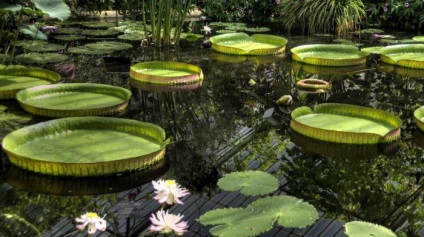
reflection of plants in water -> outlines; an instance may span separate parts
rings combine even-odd
[[[402,149],[394,157],[386,157],[382,155],[370,159],[363,157],[358,157],[354,160],[343,157],[328,157],[306,152],[295,146],[288,150],[288,154],[295,158],[286,159],[286,164],[281,169],[289,181],[288,193],[292,193],[313,199],[313,203],[330,215],[343,219],[359,218],[368,221],[390,225],[394,223],[390,218],[400,211],[402,213],[402,206],[409,201],[411,197],[418,189],[420,184],[413,172],[418,167],[413,165],[418,154],[404,154],[409,151],[401,144]]]
[[[0,213],[6,213],[11,216],[15,216],[19,218],[9,218],[6,222],[1,216],[0,227],[0,236],[34,236],[34,228],[31,228],[31,224],[36,227],[40,233],[44,233],[52,227],[56,223],[63,218],[75,217],[80,215],[81,209],[92,210],[96,210],[100,213],[104,214],[108,212],[109,208],[115,203],[117,198],[115,194],[105,195],[93,197],[94,196],[76,196],[72,197],[60,196],[54,196],[32,193],[16,190],[10,190],[0,194]]]

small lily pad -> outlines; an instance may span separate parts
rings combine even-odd
[[[212,210],[207,212],[197,220],[204,225],[218,225],[210,229],[210,233],[214,236],[246,237],[251,236],[255,236],[271,229],[275,222],[287,228],[302,228],[312,224],[318,219],[318,212],[312,205],[292,196],[272,196],[255,201],[245,208],[228,208]]]
[[[55,36],[54,39],[58,41],[68,42],[77,41],[81,41],[86,39],[86,37],[85,36],[77,35],[57,35],[59,36]]]
[[[95,54],[108,54],[113,52],[112,50],[108,49],[97,49],[91,48],[84,46],[76,46],[78,47],[73,47],[68,49],[68,50],[69,53],[78,54],[97,55]]]
[[[345,232],[347,236],[352,237],[377,236],[380,237],[395,237],[398,236],[389,229],[383,226],[371,223],[360,221],[353,221],[345,224]]]
[[[256,171],[247,171],[243,172],[235,172],[227,174],[222,178],[218,182],[218,186],[223,189],[227,191],[239,191],[245,195],[261,195],[268,194],[274,191],[278,188],[278,180],[274,177],[266,172]]]
[[[420,42],[424,42],[424,36],[416,36],[412,38],[414,41]]]

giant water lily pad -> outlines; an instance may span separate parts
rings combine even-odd
[[[317,105],[313,111],[310,107],[303,106],[296,109],[291,113],[292,117],[290,127],[295,131],[305,136],[320,140],[338,143],[361,144],[374,144],[392,142],[400,137],[400,127],[403,125],[401,119],[385,111],[375,109],[361,106],[345,104],[328,103]]]
[[[85,83],[68,83],[66,84],[61,84],[37,86],[23,90],[17,93],[16,98],[19,102],[22,108],[28,112],[33,114],[50,117],[92,116],[97,115],[106,115],[120,112],[126,109],[131,95],[130,91],[121,87],[101,84]]]
[[[209,39],[212,44],[212,49],[222,53],[232,54],[239,55],[263,55],[276,54],[285,52],[285,47],[288,41],[286,38],[278,36],[262,34],[255,34],[251,36],[247,34],[243,33],[228,33],[230,34],[225,34],[214,36]]]
[[[411,39],[417,42],[424,42],[424,36],[416,36]]]
[[[80,33],[83,35],[89,37],[115,37],[119,35],[120,33],[120,32],[113,30],[85,30]]]
[[[293,60],[309,64],[321,66],[350,66],[362,64],[365,64],[368,54],[367,52],[362,52],[355,46],[350,45],[328,44],[312,44],[310,45],[304,45],[295,47],[291,49],[292,55]]]
[[[104,117],[72,117],[52,120],[40,123],[16,130],[6,136],[3,140],[2,145],[11,163],[24,169],[38,173],[61,176],[100,176],[146,169],[164,159],[165,147],[169,141],[165,139],[165,131],[160,127],[150,123],[127,119]]]
[[[107,41],[103,42],[90,43],[83,45],[86,47],[97,50],[114,51],[119,51],[129,49],[133,48],[132,47],[132,45],[127,43],[117,42],[112,41],[106,42]]]
[[[0,65],[0,99],[10,99],[15,98],[16,94],[18,91],[35,86],[51,84],[59,81],[61,77],[58,73],[40,68],[17,66],[14,65],[5,67]]]
[[[68,42],[81,41],[86,39],[86,37],[85,36],[77,35],[67,35],[63,34],[65,35],[58,35],[53,37],[55,40],[63,42]]]
[[[157,61],[153,62],[146,62],[138,63],[130,67],[130,81],[141,82],[163,85],[180,85],[197,83],[203,80],[203,73],[200,67],[192,64],[170,61]]]
[[[302,62],[292,61],[291,65],[290,65],[292,69],[297,70],[301,70],[307,73],[313,74],[326,75],[341,75],[352,74],[356,74],[362,71],[367,68],[366,64],[362,64],[353,66],[320,66],[308,64],[300,63]]]
[[[33,52],[57,52],[65,49],[65,47],[64,45],[54,44],[46,44],[42,45],[32,45],[24,48],[27,50]]]
[[[352,221],[345,224],[345,232],[348,237],[361,237],[368,236],[389,237],[395,237],[397,236],[394,232],[387,228],[383,226],[367,222],[359,221]]]
[[[424,44],[403,44],[399,45],[387,46],[380,50],[381,61],[388,64],[396,65],[404,67],[419,69],[424,69]]]
[[[424,131],[424,106],[421,106],[421,107],[415,110],[414,113],[414,119],[417,126],[421,131]]]
[[[68,59],[68,56],[63,54],[55,53],[30,53],[26,54],[17,55],[14,59],[18,62],[30,64],[42,64],[57,63],[65,61]]]

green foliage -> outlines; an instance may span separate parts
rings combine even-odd
[[[311,33],[309,34],[330,32],[339,34],[345,34],[353,29],[354,29],[356,23],[360,22],[365,16],[364,6],[361,0],[321,0],[323,1],[309,0],[302,1],[294,0],[285,0],[283,10],[285,14],[284,17],[284,25],[290,30],[298,28],[304,33]]]
[[[64,0],[32,0],[32,1],[36,8],[40,9],[43,12],[49,15],[50,17],[58,19],[62,21],[68,19],[71,13],[69,7],[62,1]]]
[[[367,22],[371,24],[372,23],[378,23],[385,27],[388,27],[401,29],[418,31],[418,30],[422,29],[424,22],[424,1],[400,0],[379,0],[377,1],[365,1],[367,16],[368,14]]]
[[[242,237],[255,236],[270,230],[275,223],[288,228],[303,228],[315,222],[318,218],[318,211],[311,205],[298,198],[290,196],[271,196],[254,201],[245,208],[230,208],[218,209],[210,211],[201,216],[198,220],[202,225],[217,225],[210,230],[210,233],[215,236],[221,236]],[[278,186],[278,182],[274,177],[267,173],[262,171],[246,171],[242,172],[236,172],[228,174],[218,181],[218,185],[222,188],[229,191],[236,191],[241,189],[241,193],[248,195],[263,195],[274,191]]]
[[[227,191],[239,191],[245,195],[262,195],[267,194],[274,191],[278,188],[278,180],[270,174],[264,172],[258,171],[246,171],[244,172],[235,172],[227,174],[219,180],[218,185],[221,188]]]
[[[47,35],[46,35],[42,32],[37,29],[34,25],[22,24],[20,27],[20,32],[29,36],[34,39],[41,40],[47,40]]]
[[[371,223],[359,221],[353,221],[345,224],[345,232],[348,237],[360,237],[369,236],[388,237],[396,237],[396,234],[392,231],[386,227]]]
[[[283,13],[282,8],[284,4],[279,0],[235,0],[205,1],[198,0],[196,3],[197,7],[202,11],[204,15],[208,16],[211,20],[216,21],[223,21],[227,22],[232,21],[255,22],[268,22],[281,21],[283,18]]]
[[[229,236],[233,237],[254,236],[271,229],[275,222],[278,224],[287,228],[303,228],[315,222],[318,218],[318,213],[313,206],[297,198],[290,196],[271,196],[273,197],[262,198],[252,203],[245,208],[228,208],[209,211],[203,215],[197,220],[204,225],[218,225],[210,230],[210,233],[215,236]]]

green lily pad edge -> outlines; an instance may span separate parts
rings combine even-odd
[[[402,122],[400,118],[388,112],[372,108],[357,105],[333,103],[324,103],[316,106],[313,111],[310,107],[304,106],[295,109],[291,114],[292,118],[290,124],[291,129],[305,136],[313,138],[318,140],[337,143],[354,144],[371,144],[388,143],[400,138]]]

